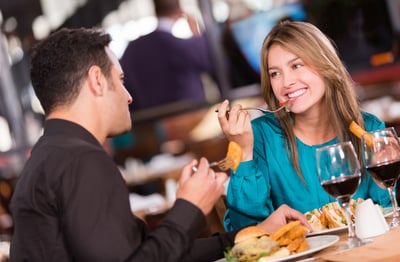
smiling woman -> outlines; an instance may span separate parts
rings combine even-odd
[[[249,116],[239,113],[244,108],[239,104],[233,105],[229,112],[229,121],[226,116],[229,105],[227,100],[218,107],[218,116],[220,125],[227,138],[238,143],[243,148],[243,159],[236,172],[232,171],[227,196],[228,211],[225,216],[225,228],[229,230],[260,222],[281,204],[287,204],[302,212],[319,208],[334,200],[323,189],[317,177],[315,153],[318,148],[344,141],[351,140],[360,156],[360,140],[351,133],[348,127],[351,121],[355,121],[369,131],[380,128],[385,124],[375,116],[360,110],[352,81],[349,74],[339,58],[334,46],[319,29],[310,23],[295,21],[283,21],[274,26],[264,40],[261,57],[261,86],[264,99],[271,110],[279,107],[279,101],[290,100],[290,112],[282,110],[275,113],[267,113],[251,122]],[[386,207],[390,202],[389,195],[373,183],[370,177],[363,177],[359,189],[353,197],[369,198]]]

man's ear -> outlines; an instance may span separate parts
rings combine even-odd
[[[90,67],[88,71],[88,82],[90,90],[95,96],[101,96],[105,87],[105,84],[106,80],[104,76],[100,67],[95,65],[94,65]]]

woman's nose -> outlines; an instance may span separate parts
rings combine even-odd
[[[285,74],[283,77],[283,84],[285,88],[290,88],[296,83],[296,79],[294,75],[292,74]]]

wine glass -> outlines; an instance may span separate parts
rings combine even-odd
[[[371,132],[364,133],[362,137],[362,144],[361,144],[363,152],[362,157],[364,166],[372,177],[377,185],[384,189],[387,189],[391,199],[393,212],[392,219],[389,223],[390,228],[400,226],[400,217],[397,208],[396,194],[395,194],[394,189],[400,173],[400,144],[395,129],[391,127],[386,128]]]
[[[321,185],[327,193],[336,199],[344,211],[348,227],[348,240],[342,248],[347,249],[360,246],[367,243],[356,236],[351,216],[351,212],[349,203],[353,195],[357,190],[360,183],[361,177],[360,165],[352,143],[350,142],[342,142],[337,144],[321,147],[316,150],[316,161],[318,173]]]

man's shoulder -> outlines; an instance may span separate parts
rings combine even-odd
[[[100,147],[80,138],[68,136],[58,135],[60,136],[44,136],[37,142],[32,151],[33,154],[37,154],[43,156],[42,154],[46,154],[62,156],[66,157],[67,155],[71,157],[75,155],[78,159],[82,155],[87,154],[91,152],[97,152],[102,154],[106,154]]]

